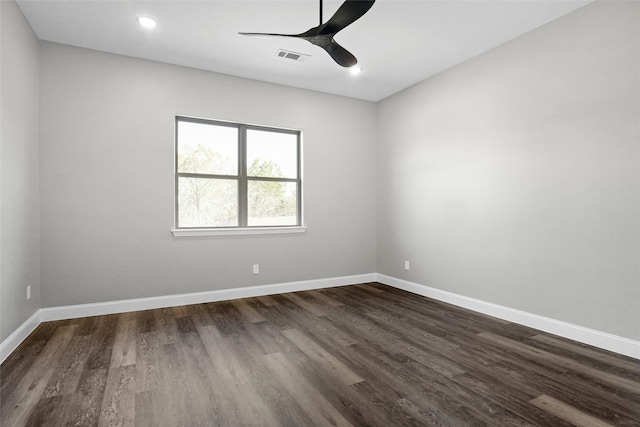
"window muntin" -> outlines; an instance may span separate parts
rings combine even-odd
[[[176,228],[215,228],[280,227],[301,226],[301,132],[297,131],[176,116]]]

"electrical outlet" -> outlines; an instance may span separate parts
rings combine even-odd
[[[31,287],[29,284],[26,288],[26,294],[27,300],[30,300],[31,298]]]
[[[408,261],[404,261],[404,269],[406,270],[410,270],[410,262]]]
[[[259,264],[254,264],[253,267],[253,273],[254,275],[259,274]]]

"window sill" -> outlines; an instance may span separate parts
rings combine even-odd
[[[174,237],[190,237],[213,236],[253,235],[280,234],[305,233],[308,227],[304,226],[291,226],[289,227],[262,227],[240,228],[220,228],[222,229],[206,228],[180,229],[172,229],[171,231]]]

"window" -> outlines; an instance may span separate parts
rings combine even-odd
[[[176,124],[176,229],[216,229],[301,226],[301,133],[298,131],[183,117],[177,116]]]

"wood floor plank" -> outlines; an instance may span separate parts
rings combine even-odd
[[[226,391],[221,385],[219,370],[209,357],[209,353],[197,328],[192,329],[193,323],[182,322],[183,326],[180,335],[181,345],[177,347],[181,361],[182,398],[189,414],[182,419],[186,425],[224,425],[228,420],[221,405]],[[173,390],[164,390],[171,394],[176,395]]]
[[[210,304],[210,317],[213,319],[213,323],[223,335],[228,335],[238,333],[243,333],[245,329],[244,321],[242,315],[232,303],[233,302],[224,301],[216,304]]]
[[[280,329],[286,329],[293,328],[295,324],[292,320],[290,315],[290,311],[286,308],[277,303],[277,304],[257,309],[260,313],[264,315],[269,323]]]
[[[137,346],[136,351],[136,384],[135,391],[138,393],[155,389],[159,386],[158,372],[159,368],[159,362],[158,355],[160,347],[156,332],[145,332],[137,334],[136,341]]]
[[[15,389],[24,376],[27,375],[37,357],[46,345],[47,341],[43,340],[33,340],[30,335],[28,340],[23,341],[13,353],[2,365],[0,371],[0,402],[8,398],[8,394]]]
[[[243,300],[236,300],[231,302],[248,322],[253,323],[263,322],[267,320],[264,316],[250,305],[249,305],[247,301]]]
[[[410,400],[412,397],[405,398],[397,399],[396,403],[407,415],[419,421],[418,426],[440,427],[457,426],[463,427],[466,425],[470,425],[470,421],[466,420],[455,419],[449,414],[437,407],[433,407],[429,402],[422,399],[419,399],[423,405],[419,405]]]
[[[581,380],[573,378],[572,374],[555,365],[554,363],[546,364],[540,360],[513,357],[509,350],[498,346],[485,348],[473,346],[472,351],[465,349],[459,352],[459,356],[470,366],[470,370],[476,376],[484,377],[484,382],[490,384],[499,384],[510,391],[512,398],[525,402],[545,393],[563,396],[564,401],[578,408],[582,408],[587,412],[594,412],[616,425],[625,426],[634,426],[638,424],[637,418],[640,413],[640,406],[637,397],[624,398],[620,396],[621,392],[607,392],[600,387],[596,387]],[[485,367],[474,366],[471,360],[476,358],[481,355],[489,365]]]
[[[224,402],[223,406],[230,415],[229,425],[233,425],[234,421],[238,425],[256,426],[267,425],[276,425],[276,417],[253,386],[247,369],[240,363],[227,343],[222,333],[215,326],[205,326],[198,329],[204,346],[213,364],[214,371],[218,379],[215,385],[225,392],[219,398]]]
[[[303,410],[296,398],[278,381],[276,375],[268,368],[263,359],[264,354],[257,351],[253,347],[261,345],[250,336],[238,335],[234,335],[221,338],[225,341],[225,346],[236,359],[236,363],[241,366],[246,378],[251,382],[252,393],[256,393],[269,408],[275,421],[274,425],[283,426],[311,426],[315,424]],[[296,347],[282,335],[278,329],[272,326],[271,331],[278,342],[284,342],[283,347],[296,352]],[[266,327],[268,323],[251,324],[250,327]],[[267,421],[272,417],[266,416]],[[233,427],[238,424],[231,423]]]
[[[285,355],[281,353],[275,353],[264,356],[264,360],[280,383],[289,391],[291,395],[297,396],[301,403],[302,408],[309,416],[316,426],[325,426],[329,425],[339,427],[349,427],[353,425],[311,385],[297,369],[294,364],[288,361]]]
[[[190,306],[189,305],[190,310],[189,315],[195,325],[205,326],[214,324],[210,316],[210,312],[207,304],[195,304]]]
[[[267,295],[265,296],[261,296],[257,297],[265,306],[269,307],[278,305],[278,304],[271,296]]]
[[[55,427],[60,425],[59,418],[66,416],[65,397],[61,395],[57,395],[49,398],[45,397],[41,398],[37,403],[37,404],[29,414],[29,417],[24,425],[29,426],[50,426]]]
[[[609,352],[586,345],[578,343],[557,337],[544,334],[537,334],[530,339],[529,343],[540,343],[541,349],[556,353],[556,354],[574,359],[578,359],[582,363],[588,364],[594,368],[604,370],[617,375],[622,376],[633,381],[640,381],[640,361],[620,355],[616,357]]]
[[[413,392],[418,392],[423,384],[410,384],[406,377],[401,377],[393,375],[400,371],[394,371],[392,366],[384,360],[375,357],[372,352],[367,352],[357,345],[347,347],[335,346],[336,356],[343,360],[349,360],[351,366],[357,366],[364,380],[347,386],[343,386],[322,370],[315,369],[305,354],[299,351],[286,354],[288,360],[293,363],[314,388],[327,399],[330,404],[339,411],[350,422],[355,425],[391,426],[398,427],[424,425],[403,410],[396,400],[401,397]],[[323,339],[320,343],[326,345],[327,341]]]
[[[282,334],[295,344],[302,352],[324,369],[327,375],[332,375],[337,379],[346,385],[350,385],[364,380],[322,347],[298,330],[294,329],[282,331]]]
[[[562,402],[550,396],[542,395],[530,401],[531,404],[569,422],[577,427],[612,427],[610,424],[582,412],[573,407]]]
[[[175,343],[178,333],[175,321],[175,315],[170,308],[162,308],[153,311],[156,319],[156,330],[159,344],[166,345]]]
[[[295,366],[298,372],[318,394],[323,396],[331,406],[337,410],[348,421],[355,426],[380,425],[391,425],[399,427],[403,427],[408,424],[398,422],[389,410],[379,411],[371,410],[377,408],[393,404],[393,399],[388,399],[387,388],[381,387],[379,382],[362,381],[347,386],[336,382],[330,375],[326,375],[324,371],[316,369],[313,364],[303,352],[296,350],[285,354],[287,361]]]
[[[553,363],[558,366],[562,366],[568,369],[583,373],[590,377],[594,378],[613,387],[640,394],[640,390],[637,382],[612,374],[595,369],[567,358],[550,353],[546,351],[536,349],[500,336],[487,332],[483,332],[478,335],[484,338],[499,343],[504,346],[514,350],[540,359],[544,359],[547,363]]]
[[[317,426],[342,425],[386,427],[441,426],[527,426],[550,427],[602,426],[640,427],[640,361],[375,283],[368,283],[318,290],[43,323],[0,366],[0,423],[9,427],[72,426],[132,426],[166,427]]]
[[[173,417],[173,414],[169,414],[169,408],[167,404],[161,404],[166,397],[164,393],[158,389],[151,389],[139,392],[135,394],[135,418],[134,423],[136,427],[163,427],[168,424]]]
[[[106,316],[97,316],[92,320],[93,330],[91,334],[86,336],[91,339],[88,345],[88,355],[85,362],[81,367],[81,371],[76,388],[73,394],[64,396],[63,402],[65,406],[64,411],[59,411],[58,425],[98,425],[104,389],[109,371],[117,323],[117,315],[108,315]],[[89,332],[84,329],[84,333]]]
[[[282,294],[282,296],[295,304],[302,309],[310,313],[315,316],[324,316],[328,313],[319,305],[314,304],[309,302],[304,299],[297,293],[285,293],[287,294]]]
[[[374,312],[365,313],[366,317],[371,319],[377,326],[398,336],[402,339],[409,338],[427,347],[435,347],[445,349],[451,352],[455,352],[459,345],[435,334],[429,332],[427,328],[423,329],[406,321],[399,321],[388,315]]]
[[[321,291],[317,290],[319,291],[308,291],[310,292],[308,293],[316,299],[326,304],[331,307],[339,307],[344,305],[343,303],[332,298]]]
[[[58,327],[48,341],[47,344],[35,360],[32,368],[22,379],[14,391],[8,397],[7,401],[3,400],[2,423],[0,424],[11,426],[25,425],[31,413],[44,393],[50,379],[54,372],[56,365],[51,361],[57,361],[65,350],[72,338],[77,326],[62,326]]]
[[[157,357],[157,376],[158,386],[135,394],[135,401],[136,412],[135,421],[136,426],[158,426],[181,425],[183,421],[190,420],[191,415],[188,411],[185,383],[185,369],[174,340],[172,344],[160,344]]]
[[[148,393],[148,396],[155,398],[151,407],[151,410],[157,411],[163,415],[162,424],[168,424],[179,425],[192,421],[193,415],[191,411],[190,397],[188,391],[188,383],[191,380],[187,376],[189,369],[186,364],[189,361],[184,358],[180,349],[180,342],[176,333],[173,343],[162,345],[159,354],[159,381],[162,386]]]
[[[61,356],[58,364],[45,391],[44,396],[48,398],[60,395],[73,394],[77,388],[80,377],[90,353],[91,339],[90,335],[76,335],[72,339],[67,349]]]
[[[247,328],[248,337],[255,342],[262,354],[269,354],[279,352],[286,352],[292,350],[295,346],[294,344],[281,334],[280,330],[268,322],[259,322],[261,323],[251,324]]]
[[[329,320],[329,316],[316,316],[305,310],[299,309],[295,305],[296,309],[287,311],[288,316],[291,321],[282,330],[289,329],[312,330],[314,334],[320,334],[332,337],[332,341],[335,341],[335,343],[343,346],[348,346],[357,343],[352,336],[346,333]],[[292,326],[296,324],[297,328]]]
[[[344,331],[348,332],[350,336],[355,337],[362,342],[365,342],[379,352],[383,352],[388,348],[394,349],[393,353],[403,353],[407,356],[430,368],[440,372],[442,375],[450,377],[460,374],[464,372],[457,364],[439,356],[438,354],[428,350],[419,344],[409,339],[405,336],[387,332],[384,328],[372,326],[364,317],[360,318],[354,314],[348,318],[350,322],[341,321],[340,319],[334,320],[336,327]]]
[[[97,320],[94,332],[91,336],[90,354],[86,362],[86,369],[108,369],[111,362],[117,324],[118,319],[117,315],[108,315],[106,316],[100,316]]]
[[[135,364],[136,360],[136,313],[123,313],[118,315],[118,319],[116,333],[112,353],[111,366],[115,367],[131,365]]]
[[[135,312],[136,320],[136,333],[143,333],[154,332],[156,329],[156,322],[154,314],[154,310],[145,310],[141,311]]]
[[[490,399],[483,393],[478,393],[463,385],[454,378],[444,377],[437,372],[412,361],[407,361],[405,370],[413,373],[413,377],[426,386],[421,388],[419,396],[426,399],[430,402],[437,402],[441,405],[446,405],[448,413],[458,413],[459,418],[473,420],[474,424],[491,426],[495,425],[532,426],[533,424],[509,408]],[[470,401],[474,401],[475,405],[465,405]]]
[[[365,381],[352,385],[368,392],[366,395],[369,400],[374,394],[383,396],[389,404],[385,404],[385,412],[391,412],[393,416],[393,421],[375,425],[414,425],[410,414],[398,413],[401,409],[395,399],[412,394],[418,396],[427,391],[426,387],[433,383],[430,378],[425,380],[425,376],[416,371],[415,367],[408,368],[399,364],[405,363],[408,359],[399,361],[394,354],[377,348],[374,352],[368,350],[370,346],[364,347],[356,345],[350,347],[356,352],[350,352],[345,356],[354,361],[364,372],[368,372],[371,366],[371,375],[364,374]],[[347,352],[348,350],[336,346],[335,351]],[[444,393],[431,391],[435,395],[442,397]],[[365,403],[360,407],[367,408]]]
[[[558,419],[552,414],[543,410],[533,410],[527,401],[520,398],[513,398],[519,395],[517,388],[504,384],[499,387],[492,387],[493,381],[489,382],[485,381],[467,373],[455,377],[457,383],[477,394],[485,396],[497,404],[520,416],[535,425],[551,425],[555,427],[571,427],[572,424],[562,419]]]
[[[135,412],[135,378],[136,366],[131,364],[119,364],[110,369],[106,381],[98,427],[111,427],[120,426],[125,427],[134,426]]]
[[[98,425],[103,395],[108,373],[108,368],[99,368],[95,369],[84,369],[77,389],[68,403],[68,407],[65,412],[61,416],[59,425],[82,426],[94,426]]]

